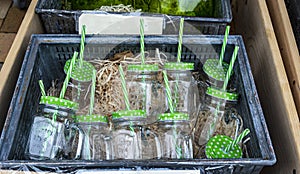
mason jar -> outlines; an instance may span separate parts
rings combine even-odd
[[[194,70],[194,64],[192,63],[182,63],[172,62],[170,63],[166,63],[164,67],[164,68],[167,72],[170,90],[171,91],[172,101],[174,105],[174,111],[176,112],[185,113],[189,115],[189,118],[192,123],[194,123],[198,115],[199,110],[200,106],[200,101],[198,88],[197,83],[192,75],[192,70]],[[166,104],[168,100],[167,97],[164,98]]]
[[[74,121],[72,117],[78,107],[78,103],[67,100],[49,96],[41,96],[40,103],[38,112],[33,116],[34,118],[32,125],[25,152],[26,156],[30,159],[40,160],[51,159],[75,159],[79,158],[81,152],[83,136],[82,131],[77,127],[73,123]],[[70,147],[71,141],[75,141],[75,138],[77,141],[76,150],[74,153],[70,153],[71,151]]]
[[[84,141],[83,143],[84,145],[81,152],[81,159],[88,160],[108,160],[112,159],[112,146],[111,139],[112,139],[110,130],[108,125],[108,121],[106,116],[96,115],[79,115],[81,116],[76,116],[76,121],[78,126],[84,133]]]
[[[226,110],[226,109],[235,108],[237,104],[238,98],[238,94],[234,93],[227,92],[213,87],[208,87],[206,91],[205,99],[204,102],[201,107],[201,112],[206,113],[202,115],[203,116],[204,115],[208,118],[200,118],[201,116],[200,116],[197,121],[195,127],[195,142],[199,144],[199,145],[203,145],[207,143],[207,141],[215,134],[216,128],[224,121],[223,117]]]
[[[158,131],[159,138],[161,145],[161,150],[162,158],[165,159],[192,159],[193,157],[192,136],[193,138],[191,127],[189,123],[189,118],[188,114],[184,113],[164,113],[159,116],[158,128],[157,133]]]
[[[113,159],[149,159],[160,158],[160,146],[158,136],[149,129],[144,129],[143,127],[146,121],[145,111],[141,110],[129,110],[125,111],[120,111],[112,114],[112,120],[114,128],[112,133],[113,155]]]
[[[159,77],[158,65],[150,64],[145,65],[129,65],[127,70],[126,79],[127,87],[129,96],[129,100],[131,109],[136,110],[145,110],[147,118],[146,120],[146,124],[150,124],[158,120],[157,115],[166,111],[166,107],[162,101],[165,99],[164,94],[164,89],[161,81]]]

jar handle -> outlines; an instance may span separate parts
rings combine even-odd
[[[74,158],[75,159],[79,159],[81,157],[81,153],[83,148],[84,134],[83,130],[75,124],[71,124],[70,127],[70,128],[78,131],[79,133],[79,138],[77,147],[76,154]]]
[[[155,137],[154,138],[156,146],[157,154],[157,158],[160,159],[162,157],[161,152],[162,148],[161,150],[161,145],[159,139],[159,138],[156,134],[154,131],[153,133],[150,129],[146,130],[150,132],[148,133],[151,134]]]

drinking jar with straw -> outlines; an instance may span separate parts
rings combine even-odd
[[[126,110],[122,110],[114,113],[112,113],[112,120],[114,128],[112,133],[113,155],[113,159],[152,159],[156,158],[160,156],[160,145],[157,137],[151,130],[147,130],[143,127],[146,121],[146,115],[145,110],[135,110],[131,109],[131,104],[126,84],[125,75],[121,64],[119,70],[121,81],[122,88]],[[151,137],[153,139],[146,139]]]
[[[94,70],[93,73],[91,88],[90,98],[90,102],[89,111],[87,115],[76,115],[76,121],[79,128],[81,128],[84,133],[84,146],[81,153],[81,159],[88,160],[108,160],[112,159],[112,154],[111,133],[108,124],[108,120],[106,116],[102,115],[95,114],[93,111],[94,111],[94,104],[96,80],[96,70]]]
[[[222,121],[222,118],[224,114],[225,108],[232,107],[237,103],[238,99],[238,94],[229,92],[227,92],[227,86],[229,81],[232,74],[234,64],[237,57],[237,55],[239,47],[237,46],[236,46],[233,53],[225,79],[223,85],[222,89],[218,89],[218,88],[212,86],[208,87],[206,91],[205,102],[203,105],[202,110],[209,112],[208,117],[205,122],[202,126],[198,125],[194,126],[197,128],[195,136],[195,141],[198,145],[202,145],[206,144],[209,139],[214,135],[217,125],[218,124]],[[198,121],[197,124],[201,124]]]
[[[192,135],[191,127],[189,119],[189,115],[187,113],[177,112],[175,110],[174,104],[171,95],[171,91],[168,79],[167,73],[164,69],[163,74],[165,85],[165,92],[166,92],[169,111],[168,113],[163,113],[159,115],[158,127],[156,131],[159,136],[159,138],[161,145],[161,153],[163,159],[189,159],[193,158]]]
[[[67,85],[70,79],[70,75],[78,53],[75,52],[72,59],[63,84],[59,97],[53,96],[47,96],[45,90],[43,82],[40,79],[39,83],[42,95],[40,99],[39,111],[35,114],[27,144],[25,152],[27,158],[32,159],[38,160],[51,159],[79,159],[82,146],[83,136],[82,132],[74,123],[73,116],[78,108],[78,103],[64,99],[64,96],[67,89]],[[68,144],[71,139],[75,134],[78,135],[77,148],[74,154],[69,154]],[[68,140],[66,135],[71,135]]]

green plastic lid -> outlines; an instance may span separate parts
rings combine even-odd
[[[98,122],[107,123],[108,121],[106,116],[98,115],[77,115],[79,116],[75,116],[76,122]]]
[[[207,94],[214,97],[230,101],[237,101],[238,99],[238,94],[234,93],[232,93],[220,90],[212,87],[208,87],[206,93]]]
[[[154,64],[146,64],[142,65],[138,64],[140,65],[128,65],[128,71],[158,71],[159,69],[158,65]]]
[[[79,60],[76,60],[73,69],[72,68],[71,78],[76,80],[79,81],[84,82],[91,81],[93,74],[94,66],[90,63],[86,61],[83,61],[82,67],[80,69],[79,64]],[[65,64],[64,68],[65,74],[68,70],[71,62],[71,59],[69,59]]]
[[[167,120],[171,121],[169,120],[176,121],[185,120],[189,120],[189,115],[185,113],[164,113],[160,115],[159,116],[159,120],[162,121],[169,121]]]
[[[164,66],[165,69],[168,70],[194,70],[194,63],[178,62],[168,62],[170,63],[166,63]]]
[[[207,59],[203,66],[203,71],[210,77],[216,80],[223,81],[225,80],[226,75],[229,65],[225,62],[222,63],[222,66],[219,66],[219,60],[217,59]]]
[[[49,96],[41,96],[40,103],[41,104],[46,104],[53,105],[61,107],[63,107],[76,110],[77,108],[78,110],[79,105],[78,103],[70,101],[71,100],[62,99],[57,97]]]
[[[206,147],[205,151],[207,159],[208,158],[241,158],[243,154],[242,151],[241,147],[237,144],[234,145],[232,149],[227,152],[226,153],[225,148],[229,145],[230,145],[233,140],[230,137],[222,135],[218,135],[211,138],[210,139],[207,144]]]
[[[125,111],[120,111],[112,113],[112,118],[114,119],[118,119],[124,117],[146,117],[146,112],[143,110],[123,110]]]

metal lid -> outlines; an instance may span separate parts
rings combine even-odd
[[[112,117],[113,119],[117,119],[125,117],[146,117],[146,112],[143,110],[123,110],[125,111],[120,111],[112,113]]]
[[[49,96],[41,96],[40,103],[41,104],[46,104],[53,105],[61,107],[63,107],[76,110],[77,108],[78,110],[79,105],[78,103],[70,101],[71,100],[62,99],[57,97]]]
[[[93,74],[94,66],[90,63],[86,61],[83,61],[82,63],[82,67],[79,67],[79,60],[76,60],[74,66],[72,70],[71,77],[73,79],[83,82],[91,81]],[[71,59],[67,60],[64,67],[65,74],[68,70],[71,62]]]
[[[223,81],[225,80],[226,74],[229,66],[226,62],[222,62],[222,66],[219,66],[219,60],[217,59],[207,59],[203,66],[203,71],[210,77],[216,80]]]
[[[166,63],[164,66],[165,69],[168,70],[194,70],[194,63],[178,62],[168,62],[170,63]]]
[[[234,145],[232,149],[230,149],[227,153],[225,150],[226,147],[231,144],[233,140],[229,137],[224,135],[219,135],[212,137],[207,143],[205,151],[207,158],[241,158],[243,154],[242,151],[241,147],[237,144]]]
[[[230,101],[237,101],[238,99],[238,94],[234,93],[232,93],[220,90],[212,87],[208,87],[206,93],[207,94],[214,97]]]
[[[158,65],[156,64],[146,64],[142,65],[140,64],[138,65],[128,65],[128,66],[127,70],[130,71],[158,71],[159,69]]]
[[[75,116],[76,122],[98,122],[107,123],[108,121],[106,116],[98,115],[77,115],[79,116]]]
[[[180,113],[176,112],[178,113],[164,113],[160,115],[159,116],[159,120],[162,121],[172,121],[170,120],[174,121],[189,120],[189,115],[185,113]]]

